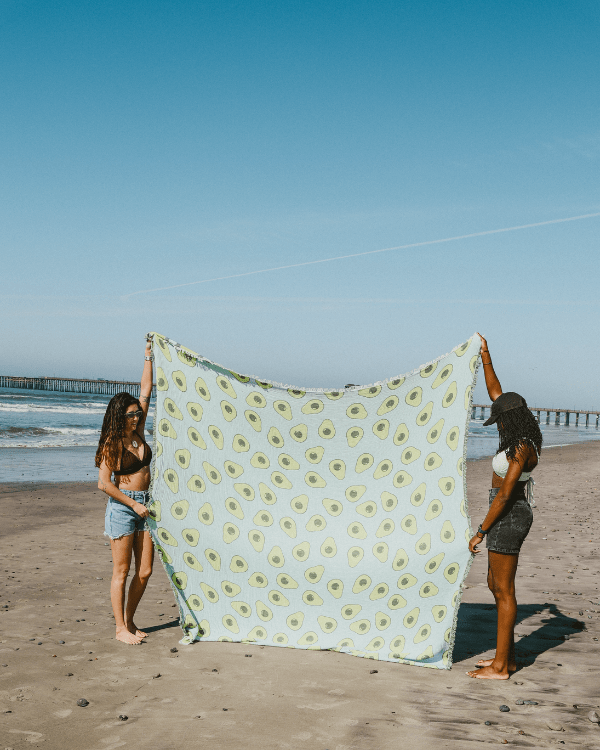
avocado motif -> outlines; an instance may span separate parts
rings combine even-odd
[[[353,568],[358,564],[359,564],[364,556],[364,551],[361,547],[355,546],[349,549],[347,554],[349,566]]]
[[[305,456],[308,461],[313,464],[316,464],[320,462],[323,456],[324,452],[324,448],[320,446],[315,447],[307,449],[305,453]]]
[[[172,559],[168,553],[159,545],[157,543],[156,547],[159,554],[163,563],[166,565],[171,565],[172,563]]]
[[[196,492],[201,493],[205,491],[206,487],[204,480],[198,475],[193,475],[187,483],[187,488],[192,491]]]
[[[187,606],[194,611],[203,611],[204,605],[200,597],[196,594],[191,594],[186,601]]]
[[[461,515],[466,518],[467,517],[465,500],[464,497],[462,501],[461,500],[460,511]]]
[[[219,554],[214,550],[209,548],[205,550],[205,556],[208,561],[215,571],[219,571],[221,566],[221,560]]]
[[[455,481],[452,477],[448,476],[449,477],[444,477],[439,480],[438,485],[442,492],[447,496],[451,495],[454,491],[455,487]]]
[[[356,579],[352,589],[353,593],[357,594],[361,593],[366,590],[371,586],[372,580],[368,575],[365,574],[360,576]]]
[[[275,486],[285,489],[292,489],[292,483],[280,472],[276,471],[271,474],[271,480]]]
[[[224,445],[224,439],[223,435],[221,431],[218,427],[214,425],[210,425],[208,429],[209,435],[216,447],[220,450],[222,450]]]
[[[237,416],[237,412],[234,406],[229,402],[225,400],[222,400],[220,406],[221,404],[221,410],[224,418],[227,422],[231,422]]]
[[[317,621],[322,630],[326,633],[334,632],[337,627],[337,623],[335,619],[325,616],[318,616]]]
[[[407,393],[405,398],[405,402],[410,406],[416,407],[419,406],[422,400],[422,389],[419,385]]]
[[[417,522],[415,516],[410,514],[405,516],[401,522],[401,528],[406,532],[412,534],[417,534]]]
[[[360,539],[364,539],[368,536],[363,526],[360,522],[354,522],[349,525],[347,529],[347,533],[353,538]]]
[[[305,529],[310,532],[319,531],[325,530],[327,523],[323,516],[317,514],[311,517],[307,523]]]
[[[395,432],[393,440],[394,444],[399,446],[404,444],[408,439],[409,435],[409,431],[405,423],[401,423],[398,427]]]
[[[269,486],[261,482],[259,484],[259,492],[262,500],[265,504],[270,505],[274,504],[277,500],[276,496]]]
[[[442,403],[442,407],[446,408],[452,405],[456,399],[457,391],[457,386],[456,381],[453,381],[447,390],[445,394]]]
[[[474,376],[476,369],[477,365],[477,361],[479,358],[479,354],[475,355],[473,355],[471,359],[469,364],[469,368]]]
[[[270,591],[268,595],[268,600],[269,598],[270,603],[276,606],[289,606],[289,601],[281,592],[277,591]]]
[[[250,450],[250,445],[246,438],[240,434],[236,434],[233,439],[232,445],[233,449],[238,453],[246,452]]]
[[[284,555],[282,549],[278,546],[274,546],[270,552],[267,557],[269,563],[274,567],[281,568],[285,564],[285,560]]]
[[[185,518],[189,509],[189,503],[186,499],[175,502],[171,507],[171,513],[174,518],[181,520]]]
[[[245,517],[242,509],[238,501],[231,497],[229,497],[225,502],[225,506],[226,510],[237,518],[241,520]]]
[[[280,573],[277,577],[276,581],[279,586],[283,588],[290,589],[294,589],[298,588],[298,583],[289,575],[285,573]]]
[[[269,458],[262,452],[259,451],[253,455],[250,461],[251,465],[257,468],[262,468],[264,469],[269,468],[270,464]]]
[[[248,537],[250,542],[254,549],[258,552],[262,552],[264,546],[265,538],[263,533],[260,530],[254,529],[248,533]]]
[[[293,389],[287,389],[288,393],[293,397],[297,399],[303,398],[306,394],[306,392],[301,390]]]
[[[450,376],[453,370],[453,366],[450,364],[446,364],[440,371],[431,385],[432,389],[436,389],[446,381]]]
[[[446,543],[450,543],[454,541],[455,537],[455,533],[452,525],[450,521],[446,520],[443,525],[440,534],[440,538],[442,542]]]
[[[367,453],[363,453],[358,457],[355,468],[355,473],[361,473],[366,470],[370,468],[374,464],[374,459],[372,455]]]
[[[170,362],[172,361],[170,350],[167,341],[162,337],[156,335],[153,340],[155,345],[156,343],[162,352],[166,359]]]
[[[324,603],[322,599],[315,591],[308,590],[302,595],[302,599],[304,603],[310,606],[320,606]]]
[[[460,591],[458,590],[454,592],[451,602],[451,605],[453,608],[456,607],[457,602]]]
[[[418,459],[421,454],[420,450],[412,446],[409,446],[402,451],[401,457],[402,463],[407,465]]]
[[[185,392],[187,389],[186,375],[180,370],[178,370],[173,372],[171,376],[174,383],[180,391]]]
[[[445,569],[443,574],[446,579],[451,583],[455,583],[457,579],[459,571],[459,563],[450,563]],[[456,593],[452,601],[452,606],[455,607],[455,603]]]
[[[337,553],[337,548],[333,537],[327,537],[320,547],[320,552],[323,557],[330,558],[334,557]]]
[[[151,503],[148,507],[149,509],[149,517],[155,522],[160,522],[161,518],[161,504],[159,500],[155,499]]]
[[[294,519],[287,517],[285,517],[280,520],[280,526],[285,533],[291,538],[296,538],[297,533],[296,530],[296,525]]]
[[[266,630],[262,627],[256,626],[249,632],[247,636],[247,640],[253,641],[258,640],[266,640],[268,636]]]
[[[165,398],[163,405],[164,409],[168,412],[171,417],[179,420],[183,420],[183,415],[173,400],[169,398]]]
[[[197,360],[196,354],[189,350],[182,348],[177,351],[178,358],[181,362],[189,367],[195,367]]]
[[[313,471],[309,471],[305,476],[305,483],[310,487],[322,488],[326,487],[326,482],[318,473]]]
[[[388,557],[389,549],[387,543],[383,542],[377,542],[373,547],[372,551],[375,557],[376,557],[382,562],[386,562]]]
[[[378,465],[373,475],[375,480],[385,477],[389,475],[393,469],[393,463],[388,459],[383,459]]]
[[[250,501],[254,501],[255,494],[254,489],[249,485],[245,483],[235,483],[234,488],[245,500]]]
[[[212,510],[212,506],[207,502],[198,510],[198,517],[201,522],[205,525],[211,525],[214,520],[214,515]]]
[[[300,638],[297,642],[298,645],[307,645],[315,643],[318,641],[318,635],[313,631],[309,631]]]
[[[177,433],[172,425],[168,419],[164,418],[159,421],[158,432],[161,436],[168,437],[175,439],[177,438]]]
[[[268,580],[266,576],[259,572],[251,575],[251,576],[248,580],[249,585],[254,587],[263,588],[268,586]]]
[[[310,552],[310,544],[307,542],[303,542],[293,548],[292,553],[295,559],[300,562],[304,562],[308,559]]]
[[[297,630],[302,627],[304,619],[304,613],[298,612],[288,616],[286,623],[289,628],[293,630]]]
[[[431,546],[431,537],[429,533],[426,533],[416,542],[415,547],[416,552],[421,555],[429,553]]]
[[[362,497],[366,490],[366,486],[362,485],[352,485],[345,490],[345,496],[348,501],[353,503],[357,501]]]
[[[381,499],[383,510],[389,512],[393,511],[396,507],[398,502],[397,497],[391,493],[384,491],[381,495]]]
[[[229,597],[236,596],[241,590],[240,586],[234,583],[233,583],[226,580],[221,582],[221,586],[223,593]]]
[[[284,400],[278,400],[273,403],[273,407],[277,414],[289,421],[293,418],[292,410],[290,404]]]
[[[387,419],[383,419],[376,422],[373,426],[373,432],[378,438],[382,440],[386,439],[389,433],[389,423]]]
[[[446,616],[447,612],[447,608],[442,605],[437,605],[432,608],[432,614],[435,622],[442,622]]]
[[[306,570],[304,574],[306,579],[310,583],[318,583],[321,579],[325,569],[322,565],[318,565],[310,568]]]
[[[166,469],[163,475],[165,482],[171,491],[175,494],[177,494],[179,489],[179,482],[177,473],[172,469]]]
[[[165,544],[170,546],[177,547],[178,543],[176,539],[165,529],[160,526],[157,530],[157,535],[161,542],[161,544]]]
[[[399,488],[407,486],[412,483],[412,476],[404,471],[400,471],[394,476],[393,483],[395,487]]]
[[[431,427],[427,435],[427,439],[430,444],[435,443],[440,437],[445,420],[442,418]]]
[[[239,537],[240,531],[238,527],[234,524],[230,522],[226,522],[223,527],[223,541],[228,544],[234,541]]]
[[[416,418],[416,422],[418,426],[423,426],[427,424],[431,418],[434,402],[430,400],[426,405],[420,412]]]
[[[407,603],[403,596],[399,594],[393,594],[388,601],[387,605],[389,609],[394,610],[401,609],[405,607]]]
[[[358,395],[368,398],[372,398],[378,395],[381,391],[381,386],[369,386],[371,387],[364,388],[358,391]]]
[[[405,641],[404,636],[400,635],[393,639],[390,643],[390,648],[397,651],[401,651],[404,649]],[[398,654],[398,658],[400,658]]]
[[[386,583],[382,582],[374,587],[372,591],[369,596],[370,601],[374,601],[380,599],[386,596],[389,591],[389,587]]]
[[[343,391],[330,391],[332,392],[327,392],[324,394],[328,399],[333,400],[337,400],[343,397],[344,393]]]
[[[307,439],[308,431],[308,427],[304,424],[300,424],[290,429],[290,436],[297,442],[303,442]]]
[[[381,404],[377,410],[377,415],[382,416],[390,412],[396,408],[399,402],[399,396],[393,395],[387,397]]]
[[[238,614],[246,618],[250,617],[252,614],[252,610],[249,604],[245,602],[241,601],[232,601],[231,606]]]
[[[370,621],[367,619],[361,619],[349,625],[350,630],[359,634],[365,634],[369,632],[371,625]]]
[[[428,624],[426,624],[422,626],[421,625],[418,631],[413,640],[414,643],[418,643],[428,639],[431,633],[431,626]],[[421,655],[419,658],[423,658]],[[433,656],[433,653],[430,654]]]
[[[297,470],[301,468],[298,462],[288,454],[280,454],[278,458],[278,462],[281,467],[286,470]]]
[[[371,501],[367,501],[362,503],[356,507],[356,512],[365,517],[370,518],[374,516],[377,512],[377,506],[375,502]]]
[[[439,499],[432,500],[427,509],[425,516],[425,520],[428,521],[432,520],[438,516],[443,510],[443,505]]]
[[[400,387],[405,381],[405,377],[399,377],[392,380],[387,383],[387,387],[391,390],[394,390]]]
[[[358,403],[354,403],[349,406],[346,411],[346,415],[350,418],[355,419],[363,419],[368,416],[367,412],[365,408],[362,404]]]
[[[215,603],[219,601],[219,596],[216,590],[207,584],[201,581],[200,586],[204,593],[207,600],[211,603]]]
[[[312,399],[305,404],[304,404],[301,410],[303,414],[315,414],[319,413],[323,410],[324,406],[323,402],[318,399]]]
[[[188,468],[189,464],[190,464],[191,456],[190,452],[186,449],[180,449],[175,452],[175,459],[178,465],[179,466],[184,469]]]
[[[436,469],[442,464],[442,460],[440,456],[436,453],[432,451],[425,459],[424,464],[424,468],[429,471]]]
[[[416,607],[410,611],[404,618],[403,623],[406,628],[411,628],[415,626],[417,622],[419,616],[420,608]]]
[[[382,521],[379,526],[377,530],[375,536],[378,538],[382,538],[394,532],[395,526],[394,521],[390,518],[389,518]]]
[[[457,462],[457,470],[460,476],[463,476],[463,457],[460,457],[458,461]]]
[[[262,424],[259,415],[255,412],[251,410],[246,410],[244,413],[246,419],[252,427],[256,432],[260,432],[262,428]]]
[[[157,381],[157,390],[162,391],[168,390],[168,382],[163,369],[161,367],[157,367],[156,375]]]
[[[198,431],[193,427],[188,427],[188,437],[190,441],[194,445],[202,449],[206,449],[206,444],[204,440]]]
[[[428,581],[421,586],[419,593],[420,597],[425,598],[433,596],[438,594],[440,589],[436,586],[432,582]]]
[[[266,398],[260,393],[256,391],[252,391],[246,398],[246,402],[250,407],[255,408],[262,408],[266,407],[267,403]]]
[[[354,648],[354,644],[352,640],[353,639],[346,638],[342,640],[336,645],[336,646],[335,650],[339,651],[343,649],[352,649]]]
[[[257,385],[265,390],[267,390],[273,387],[273,385],[272,384],[265,381],[261,381],[257,380],[255,381]]]
[[[457,348],[454,352],[457,357],[462,357],[467,350],[471,342],[471,338],[469,340]]]
[[[176,587],[180,590],[184,590],[187,586],[187,574],[184,572],[175,572],[171,575],[171,579]]]
[[[162,455],[163,451],[163,447],[160,441],[156,440],[156,458],[160,457]]]
[[[280,431],[274,426],[270,428],[267,437],[268,441],[276,448],[281,449],[284,445],[284,441]]]
[[[349,447],[355,447],[362,438],[364,434],[364,430],[359,427],[352,427],[354,428],[349,428],[346,434],[347,440]]]
[[[323,421],[318,429],[318,433],[321,438],[326,439],[331,439],[335,436],[336,432],[333,423],[329,418]]]
[[[254,516],[253,522],[257,525],[265,527],[271,526],[273,523],[273,519],[272,514],[265,510],[261,510]]]
[[[413,492],[411,496],[411,504],[417,507],[421,505],[424,502],[426,493],[426,483],[421,483]]]
[[[302,494],[292,499],[290,504],[292,508],[296,513],[301,514],[305,513],[307,509],[309,500],[308,495]]]
[[[438,362],[428,365],[419,371],[422,378],[428,378],[434,373],[438,366]]]
[[[210,482],[215,485],[220,483],[222,478],[220,472],[216,468],[206,461],[204,461],[202,465],[205,472]]]
[[[370,642],[366,648],[366,651],[377,651],[383,647],[385,642],[383,638],[379,637],[374,637]],[[376,626],[381,630],[387,628],[390,622],[389,618],[383,615],[383,613],[378,613],[378,615],[381,615],[381,622],[385,621],[384,627],[380,627],[380,622],[376,615],[375,622]]]
[[[209,401],[211,397],[210,392],[203,378],[198,377],[195,384],[195,389],[199,396],[205,401]]]
[[[333,459],[329,464],[329,469],[332,474],[339,480],[343,480],[345,476],[345,471],[346,469],[344,461],[340,459]]]
[[[471,396],[473,388],[473,385],[468,385],[465,391],[464,403],[464,407],[467,412],[468,411],[471,403]]]
[[[329,581],[327,585],[327,589],[331,595],[338,599],[342,596],[344,586],[342,581],[338,579],[334,579]]]
[[[250,381],[250,377],[246,376],[243,376],[233,371],[229,370],[230,374],[237,380],[241,383],[247,383]]]
[[[228,378],[219,374],[216,379],[217,384],[222,391],[230,398],[237,399],[237,395],[233,386]]]
[[[419,581],[412,574],[406,573],[400,577],[397,583],[398,588],[402,590],[408,589],[415,585]]]
[[[353,605],[349,604],[350,605],[344,605],[341,609],[341,613],[342,617],[346,620],[352,619],[358,615],[362,609],[362,605],[358,604]]]

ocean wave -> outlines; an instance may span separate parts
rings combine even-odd
[[[54,435],[100,435],[100,429],[96,429],[73,427],[55,427],[51,428],[47,427],[20,427],[12,426],[4,429],[0,429],[0,438],[7,437],[33,436]]]

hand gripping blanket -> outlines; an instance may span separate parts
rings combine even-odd
[[[158,334],[153,334],[157,389],[150,531],[178,601],[185,642],[197,640],[248,642],[296,648],[336,650],[358,656],[438,668],[450,668],[461,588],[471,561],[467,543],[472,535],[465,492],[465,455],[472,396],[479,359],[480,337],[476,336],[439,359],[411,373],[367,386],[330,390],[287,386],[232,372]]]

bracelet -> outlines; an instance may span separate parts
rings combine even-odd
[[[482,365],[484,366],[488,366],[492,365],[492,364],[491,360],[489,363],[483,363],[482,361]]]
[[[145,356],[145,360],[148,361],[154,361],[154,355],[149,355],[151,356]]]
[[[484,537],[486,536],[488,532],[484,531],[482,528],[481,524],[480,524],[476,533],[478,535],[482,535],[480,536]]]

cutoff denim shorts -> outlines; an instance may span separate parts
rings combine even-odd
[[[105,530],[104,535],[113,540],[130,535],[137,531],[142,531],[147,530],[146,519],[141,517],[130,508],[122,503],[109,497],[107,504],[105,516]],[[144,505],[148,503],[150,496],[148,491],[142,491],[120,490],[127,496]]]
[[[523,543],[530,530],[533,520],[533,512],[525,493],[524,483],[519,483],[511,496],[512,507],[509,512],[496,521],[486,536],[486,545],[488,550],[506,554],[518,554]],[[500,488],[494,488],[489,490],[489,505],[491,505]]]

